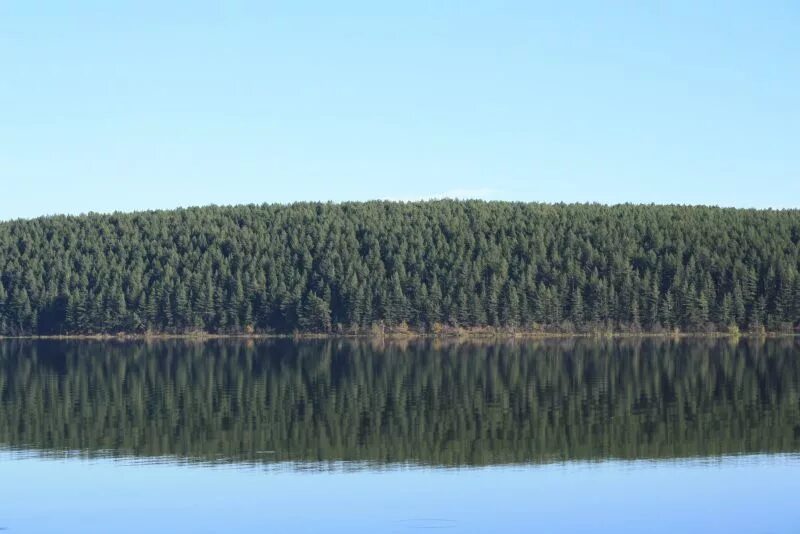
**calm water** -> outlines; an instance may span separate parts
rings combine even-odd
[[[415,341],[407,343],[265,341],[188,343],[0,342],[0,527],[10,532],[405,532],[417,529],[447,529],[453,532],[649,531],[654,532],[800,532],[800,340],[757,341],[705,340],[568,340],[480,343]]]

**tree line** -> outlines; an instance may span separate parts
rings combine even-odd
[[[705,207],[638,205],[578,205],[444,200],[428,202],[307,203],[194,208],[163,211],[49,217],[0,223],[0,335],[184,332],[199,331],[219,333],[362,332],[378,328],[436,331],[447,328],[535,329],[566,332],[596,330],[699,331],[737,329],[792,331],[800,320],[800,210],[748,210]]]
[[[601,340],[574,338],[563,340],[487,343],[416,340],[408,343],[340,340],[292,342],[288,340],[220,341],[186,343],[13,341],[0,343],[0,446],[59,454],[69,451],[90,455],[164,457],[211,462],[367,462],[373,464],[479,465],[615,458],[672,458],[750,453],[787,453],[800,451],[800,363],[797,339],[739,338],[697,340],[649,338]]]

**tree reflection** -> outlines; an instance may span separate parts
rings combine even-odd
[[[295,342],[284,340],[246,342],[6,342],[0,343],[0,443],[15,448],[149,457],[168,456],[191,460],[251,462],[318,461],[408,462],[447,466],[610,458],[665,458],[800,450],[800,361],[797,340],[671,340],[645,339],[598,340],[584,339],[487,343],[426,341],[382,344],[343,340]]]

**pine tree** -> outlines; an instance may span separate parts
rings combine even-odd
[[[192,326],[193,324],[189,307],[189,300],[185,286],[181,285],[177,289],[175,294],[173,316],[177,325],[180,327]]]
[[[575,324],[579,326],[583,324],[584,320],[584,306],[582,292],[579,286],[575,286],[572,292],[570,308],[570,320]]]
[[[392,276],[390,284],[389,292],[386,298],[385,311],[385,317],[388,325],[396,325],[406,321],[408,310],[406,298],[403,292],[399,275],[396,271]]]
[[[111,298],[111,314],[113,318],[113,328],[116,330],[122,330],[127,322],[127,305],[123,291],[119,286],[115,286]]]
[[[672,328],[676,325],[676,321],[674,313],[674,307],[673,298],[671,290],[668,290],[661,302],[659,317],[660,322],[667,328]]]
[[[14,290],[11,295],[10,301],[10,309],[13,315],[16,319],[16,331],[23,334],[30,325],[32,309],[31,304],[27,290],[24,288]]]
[[[499,317],[501,325],[507,327],[514,327],[518,326],[520,322],[519,305],[519,298],[516,291],[513,286],[507,284],[503,290],[500,304]]]
[[[729,293],[725,293],[720,309],[718,321],[721,325],[726,326],[735,325],[734,306],[734,297]]]
[[[744,327],[746,320],[746,312],[745,301],[741,284],[737,283],[735,284],[733,298],[733,315],[735,323],[740,327]]]
[[[646,299],[646,322],[649,327],[655,326],[659,321],[659,309],[660,291],[657,278],[655,276],[648,286],[648,291]]]
[[[429,290],[429,307],[428,312],[429,318],[429,322],[436,323],[442,322],[443,319],[441,306],[442,298],[442,294],[441,289],[435,276]],[[456,315],[462,318],[466,315],[466,299],[458,300],[457,306],[459,311]],[[460,318],[455,319],[460,322]]]
[[[331,327],[331,323],[330,310],[328,305],[324,300],[313,293],[308,293],[303,300],[298,317],[298,326],[302,329],[306,331],[326,333],[330,331]]]
[[[6,302],[8,297],[8,295],[1,280],[0,281],[0,321],[4,321],[5,317]],[[5,328],[0,328],[0,336],[5,332]]]

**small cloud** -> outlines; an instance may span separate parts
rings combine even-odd
[[[390,197],[386,200],[411,202],[416,201],[447,199],[458,199],[462,200],[471,199],[490,200],[498,198],[500,191],[496,189],[484,187],[485,188],[459,188],[453,189],[437,194],[410,196]]]
[[[488,200],[497,197],[500,193],[497,189],[491,188],[460,188],[447,191],[439,195],[437,195],[433,198],[469,199],[479,199]]]

